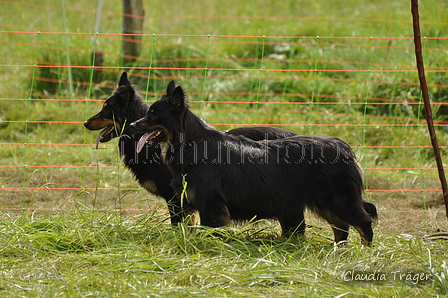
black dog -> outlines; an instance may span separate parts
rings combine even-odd
[[[145,117],[131,124],[132,130],[145,133],[140,139],[137,149],[143,148],[145,143],[161,144],[163,157],[173,175],[172,185],[177,193],[185,192],[184,197],[193,208],[199,211],[201,224],[212,227],[219,227],[228,224],[230,219],[245,220],[255,218],[277,218],[281,224],[283,235],[304,234],[304,211],[306,207],[327,220],[332,226],[336,243],[347,239],[349,225],[354,226],[362,238],[365,245],[370,245],[373,237],[372,220],[377,217],[375,205],[362,200],[363,186],[362,175],[350,146],[337,138],[325,136],[296,136],[275,140],[254,141],[242,136],[229,135],[209,127],[197,116],[190,111],[182,88],[171,82],[168,86],[166,95],[151,105]],[[187,183],[187,188],[183,183],[183,178]]]
[[[130,129],[129,124],[145,116],[149,106],[145,103],[129,81],[125,71],[119,81],[119,86],[109,98],[105,102],[101,111],[97,114],[86,121],[83,125],[90,130],[98,130],[103,129],[98,135],[96,139],[96,148],[100,142],[107,142],[117,137],[120,137],[118,145],[120,154],[123,158],[126,167],[131,170],[140,185],[150,192],[164,198],[168,204],[168,208],[170,213],[171,223],[176,224],[189,214],[195,212],[187,204],[181,205],[178,197],[170,185],[172,176],[166,165],[160,158],[160,147],[147,147],[137,155],[136,150],[136,145],[142,134],[136,134]],[[293,133],[283,129],[268,127],[244,127],[231,130],[227,134],[242,135],[255,140],[274,139],[296,135]],[[208,125],[204,121],[203,125]]]

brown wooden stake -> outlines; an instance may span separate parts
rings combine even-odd
[[[419,79],[424,103],[426,120],[437,165],[438,169],[439,178],[441,182],[444,201],[446,209],[446,215],[448,218],[448,189],[442,161],[433,121],[432,112],[428,91],[425,74],[423,61],[421,37],[419,21],[418,0],[411,0],[411,8],[413,19],[414,40],[417,66]]]
[[[140,50],[140,46],[142,37],[143,30],[144,12],[142,0],[123,0],[123,33],[126,35],[123,35],[123,45],[124,63],[125,65],[129,64],[133,62],[138,58]]]

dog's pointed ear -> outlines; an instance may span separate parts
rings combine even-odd
[[[174,80],[170,81],[170,82],[167,87],[167,95],[170,95],[168,96],[172,95],[176,87]]]
[[[174,110],[179,111],[185,106],[185,94],[181,86],[177,86],[173,91],[169,101],[170,101],[171,105],[173,106]]]
[[[129,80],[126,72],[123,72],[120,78],[119,83],[119,88],[116,90],[119,90],[118,94],[119,96],[119,102],[124,105],[126,105],[132,97],[133,89],[131,82]],[[120,87],[124,87],[125,88],[120,88]]]
[[[126,72],[123,72],[119,80],[119,82],[118,86],[122,86],[131,85],[131,83],[128,79],[127,74]]]

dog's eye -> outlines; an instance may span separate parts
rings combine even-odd
[[[115,102],[113,100],[109,100],[107,101],[103,104],[103,108],[107,108],[106,107],[110,108],[114,108],[115,106]]]

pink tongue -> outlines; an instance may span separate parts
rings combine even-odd
[[[146,143],[146,141],[154,138],[158,132],[159,131],[155,131],[151,133],[146,133],[140,138],[138,143],[137,146],[136,151],[138,154],[142,150]]]
[[[96,139],[96,149],[98,149],[98,146],[102,137],[109,131],[110,127],[109,127],[105,129],[99,133]]]

